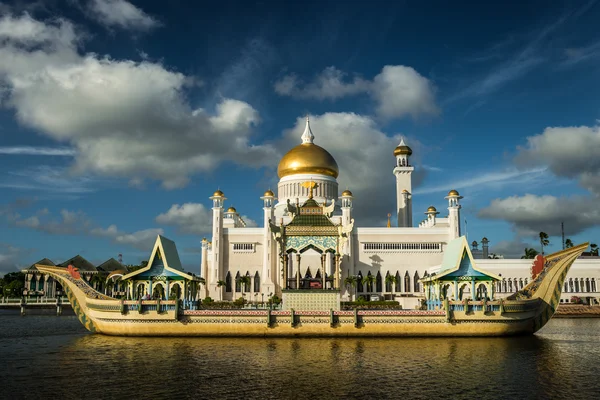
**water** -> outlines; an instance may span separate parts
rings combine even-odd
[[[288,399],[323,398],[424,398],[482,399],[495,398],[550,399],[600,399],[600,319],[554,319],[538,335],[518,338],[394,339],[224,339],[184,338],[125,338],[88,334],[74,317],[0,315],[0,398],[13,399],[63,398],[67,399],[100,398]]]

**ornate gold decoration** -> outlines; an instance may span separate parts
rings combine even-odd
[[[283,156],[278,166],[278,174],[279,178],[294,174],[316,174],[325,175],[337,178],[339,174],[339,169],[335,160],[331,154],[321,147],[312,143],[303,143],[296,146]]]
[[[305,188],[309,188],[309,198],[313,199],[313,189],[319,186],[316,182],[312,181],[302,182],[301,186]]]

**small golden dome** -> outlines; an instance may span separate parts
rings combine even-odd
[[[452,189],[454,190],[449,191],[448,196],[459,196],[459,194],[456,190]]]
[[[435,212],[433,213],[437,212],[436,208],[434,206],[430,206],[429,208],[428,206],[427,213],[431,212]]]
[[[408,155],[408,156],[412,155],[412,150],[409,146],[403,145],[405,146],[397,146],[394,150],[394,156],[403,155]]]
[[[296,146],[283,156],[278,166],[278,174],[279,178],[295,174],[318,174],[325,175],[337,178],[339,174],[339,169],[335,160],[331,154],[321,147],[312,143],[303,143]]]
[[[490,241],[486,238],[488,237],[483,237],[481,241],[484,242],[488,242]]]
[[[349,190],[347,189],[342,192],[342,196],[353,196],[352,192]]]
[[[227,210],[228,214],[229,212],[233,213],[235,213],[238,211],[233,207],[229,207]]]
[[[220,190],[218,190],[214,192],[213,197],[224,197],[224,195],[222,191]]]
[[[265,192],[263,197],[274,197],[274,194],[270,189]]]
[[[405,143],[403,138],[402,138],[400,143],[399,144],[394,150],[394,156],[403,155],[408,155],[408,156],[412,155],[412,149],[408,146]]]
[[[409,193],[408,190],[404,189],[403,188],[402,193]]]

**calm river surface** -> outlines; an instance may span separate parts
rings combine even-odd
[[[490,399],[497,398],[543,399],[600,399],[600,319],[555,319],[538,334],[530,337],[481,339],[225,339],[181,338],[123,338],[88,334],[74,317],[0,315],[0,397],[8,399],[64,398],[68,399],[125,398],[150,400],[168,398],[220,399],[381,398],[407,399],[416,398]]]

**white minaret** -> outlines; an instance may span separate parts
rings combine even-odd
[[[209,295],[213,295],[216,300],[223,300],[222,291],[225,289],[222,287],[218,287],[218,281],[223,279],[222,274],[222,249],[223,227],[223,204],[226,199],[222,191],[218,190],[210,198],[213,202],[213,219],[212,224],[213,228],[212,235],[212,250],[210,263],[209,267],[210,271],[205,278],[206,282],[205,286],[209,288]]]
[[[449,240],[455,239],[461,236],[460,216],[460,212],[461,206],[459,200],[463,198],[456,190],[451,190],[445,198],[448,199],[449,206],[448,207],[449,213],[448,217],[449,223]]]
[[[261,198],[263,202],[264,220],[263,224],[264,228],[263,237],[263,264],[261,276],[261,292],[265,294],[274,293],[275,288],[271,275],[271,267],[273,260],[278,261],[275,253],[276,247],[270,230],[270,226],[269,222],[276,223],[274,219],[274,200],[276,199],[273,192],[269,189]]]
[[[201,292],[204,297],[208,296],[208,293],[206,285],[208,283],[209,271],[208,249],[209,245],[208,240],[204,237],[201,243],[201,257],[200,276],[206,280],[206,284],[201,286]]]
[[[396,177],[397,193],[397,215],[398,227],[412,227],[412,172],[414,171],[414,167],[410,165],[409,159],[412,154],[412,149],[404,143],[404,139],[403,138],[394,151],[394,155],[396,159],[396,164],[393,172]]]
[[[351,218],[352,204],[353,196],[351,190],[345,190],[340,198],[341,199],[342,221],[342,226],[347,227],[351,222]]]

